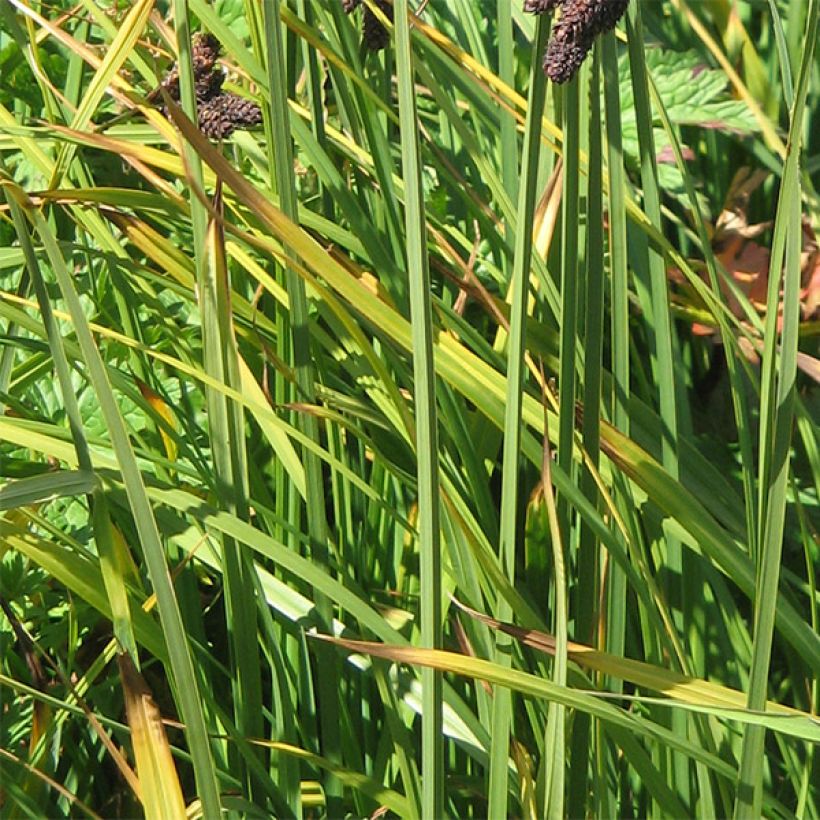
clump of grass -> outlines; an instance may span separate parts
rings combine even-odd
[[[14,6],[0,20],[0,322],[0,510],[0,686],[4,808],[37,816],[180,814],[455,816],[813,816],[818,813],[814,755],[818,667],[816,387],[812,346],[817,262],[816,70],[818,2],[772,4],[770,17],[742,1],[726,16],[717,5],[500,2],[492,20],[469,4],[175,1],[164,18],[143,0],[132,5]]]

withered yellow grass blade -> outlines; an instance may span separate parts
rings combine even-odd
[[[696,706],[726,707],[732,709],[743,709],[746,704],[746,695],[738,691],[643,662],[615,656],[578,643],[568,642],[568,654],[571,660],[585,667],[634,684],[660,692],[673,699]],[[472,617],[495,629],[511,635],[530,647],[553,656],[555,649],[555,640],[553,636],[537,630],[522,628],[496,619],[478,612],[452,598],[454,604]],[[769,701],[766,710],[776,714],[807,717],[803,712]]]
[[[177,426],[174,412],[165,400],[147,384],[140,379],[134,378],[143,397],[157,414],[166,422],[169,428],[176,430]],[[177,446],[175,441],[161,425],[159,430],[166,455],[171,462],[175,462],[177,457]]]
[[[127,720],[130,728],[140,790],[140,796],[147,820],[185,820],[186,809],[175,765],[173,760],[160,713],[144,680],[138,672],[127,654],[119,654],[118,659],[123,689]]]
[[[716,759],[676,737],[659,726],[615,707],[598,697],[597,692],[556,685],[552,681],[514,669],[510,669],[489,661],[447,651],[332,638],[317,635],[314,637],[334,643],[352,652],[384,658],[397,663],[429,667],[486,681],[531,696],[561,703],[571,708],[578,709],[613,725],[650,736],[664,735],[664,741],[682,751],[708,763],[713,763]],[[678,696],[668,698],[669,706],[712,715],[745,724],[764,725],[767,729],[815,743],[820,742],[820,723],[813,715],[784,707],[777,707],[771,712],[762,713],[728,705],[725,700],[718,705],[709,702],[704,698],[697,700],[690,694],[687,701]],[[570,646],[570,655],[577,645]]]

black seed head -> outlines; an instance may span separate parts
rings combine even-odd
[[[195,82],[196,99],[200,104],[220,94],[225,77],[224,71],[216,70],[199,77],[196,77]]]
[[[363,21],[362,38],[364,46],[371,51],[376,51],[384,49],[389,44],[389,33],[369,7],[365,7],[364,12]],[[391,4],[385,0],[375,0],[375,4],[384,14],[388,20],[393,21],[393,8]]]
[[[628,6],[628,0],[564,0],[560,17],[553,28],[550,40],[544,58],[544,69],[548,77],[555,83],[564,83],[571,79],[578,70],[592,47],[596,36],[614,28]],[[554,0],[532,0],[532,2],[551,2]]]
[[[540,14],[552,11],[559,6],[562,0],[525,0],[524,3],[523,8],[525,12],[536,14]]]
[[[224,93],[204,102],[198,109],[198,125],[203,134],[211,139],[221,139],[227,137],[236,130],[252,127],[262,122],[261,110],[255,102],[231,93]]]
[[[596,34],[599,34],[610,31],[615,27],[627,9],[629,0],[598,0],[597,4],[597,8],[593,15],[594,19],[593,24],[596,29]]]
[[[192,40],[192,60],[195,73],[204,73],[210,71],[214,66],[221,52],[221,45],[214,35],[207,32],[195,34]]]
[[[197,100],[202,101],[219,92],[224,78],[222,71],[215,66],[221,50],[221,47],[217,39],[211,33],[197,33],[192,40],[191,53]],[[174,63],[160,84],[175,102],[180,101],[179,72],[178,64]],[[156,97],[156,92],[152,92],[151,98]]]

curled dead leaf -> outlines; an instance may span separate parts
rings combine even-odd
[[[749,198],[768,176],[768,172],[744,168],[737,172],[731,184],[722,210],[712,230],[712,245],[715,256],[737,287],[761,316],[766,313],[771,257],[770,248],[758,240],[772,225],[771,221],[750,223],[748,217]],[[803,322],[815,319],[820,311],[820,246],[809,219],[804,216],[801,267],[800,314]],[[743,321],[747,317],[736,294],[726,281],[721,281],[722,295],[733,314]],[[691,325],[694,334],[704,336],[715,334],[716,327],[695,322]],[[672,281],[681,282],[680,271],[669,270]],[[753,345],[749,345],[750,358],[757,360]],[[701,265],[702,277],[706,280],[706,272]],[[782,305],[777,312],[782,313]]]

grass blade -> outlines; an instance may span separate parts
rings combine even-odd
[[[397,0],[395,7],[396,60],[402,152],[402,175],[405,187],[405,224],[407,263],[412,322],[418,497],[418,540],[420,556],[421,638],[423,647],[435,649],[441,645],[441,607],[442,603],[437,420],[435,366],[433,360],[433,334],[424,201],[419,153],[418,129],[410,32],[410,20],[407,0]],[[430,668],[422,671],[422,780],[421,813],[423,817],[440,817],[444,815],[444,752],[442,738],[442,685],[440,673]]]
[[[508,582],[514,583],[515,550],[517,539],[518,477],[521,450],[522,400],[524,385],[525,318],[532,253],[532,234],[537,193],[537,175],[546,80],[537,58],[533,58],[521,168],[516,239],[511,279],[511,301],[502,469],[505,478],[502,490],[500,521],[499,554]],[[507,817],[509,740],[511,704],[509,692],[497,692],[493,701],[491,735],[493,739],[490,761],[488,804],[489,816]],[[541,54],[546,43],[549,22],[542,16],[538,19],[533,47],[534,54]],[[510,641],[498,636],[495,656],[499,663],[510,665]],[[500,599],[497,604],[497,614],[500,620],[508,620],[512,613],[507,603]]]

